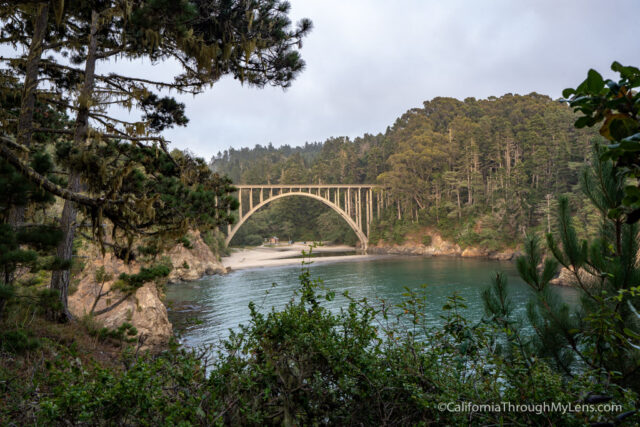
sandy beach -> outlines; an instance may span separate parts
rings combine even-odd
[[[266,267],[301,264],[302,260],[300,257],[303,251],[309,251],[311,245],[298,242],[290,245],[286,244],[274,246],[263,246],[246,249],[233,249],[231,256],[221,258],[222,264],[232,270],[236,270],[249,268]],[[326,245],[313,248],[313,253],[342,252],[353,252],[355,255],[346,255],[326,256],[313,258],[314,263],[358,260],[376,258],[372,255],[355,254],[356,250],[354,247],[342,245]]]

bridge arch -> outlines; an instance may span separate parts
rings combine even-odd
[[[228,245],[239,229],[251,216],[261,208],[273,201],[286,197],[300,196],[307,197],[318,200],[339,214],[348,224],[355,233],[359,240],[360,240],[363,251],[366,251],[368,243],[368,238],[360,227],[356,223],[347,212],[346,212],[333,202],[326,198],[319,195],[308,192],[298,191],[292,191],[278,194],[271,196],[267,199],[260,202],[249,210],[246,214],[242,215],[239,220],[230,230],[226,239],[226,244]]]

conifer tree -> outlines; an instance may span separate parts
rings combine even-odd
[[[297,49],[312,24],[306,19],[295,30],[289,29],[288,3],[274,0],[252,1],[224,1],[208,0],[169,2],[161,0],[130,0],[101,2],[66,2],[63,10],[56,9],[58,24],[65,29],[49,47],[59,54],[39,61],[39,76],[50,85],[41,89],[36,96],[39,101],[74,113],[75,121],[65,129],[34,128],[32,121],[30,130],[57,135],[56,153],[59,163],[70,172],[66,189],[33,170],[17,150],[29,152],[29,147],[19,142],[10,134],[3,134],[0,154],[28,179],[46,190],[66,200],[61,220],[63,239],[58,248],[58,257],[70,260],[79,207],[92,220],[93,230],[100,241],[104,242],[103,219],[111,222],[111,239],[128,257],[134,235],[142,234],[177,236],[192,227],[214,227],[232,220],[226,212],[235,208],[229,181],[212,173],[203,161],[188,155],[172,155],[161,133],[166,128],[187,123],[183,104],[150,91],[168,89],[197,94],[227,73],[250,85],[261,86],[269,84],[287,87],[304,66]],[[182,72],[170,81],[150,80],[139,77],[100,73],[100,65],[112,58],[138,59],[142,56],[157,62],[172,58],[182,65]],[[60,293],[65,310],[69,276],[68,270],[53,274],[51,287]],[[113,106],[138,109],[142,114],[139,120],[121,120],[113,114]],[[4,23],[29,19],[30,2],[22,2],[23,8]],[[25,58],[17,57],[10,60],[17,75],[21,75]],[[7,37],[6,42],[15,43],[16,38]]]
[[[22,296],[22,285],[29,286],[39,283],[43,277],[38,275],[41,270],[52,271],[69,268],[68,262],[63,262],[54,255],[54,250],[62,235],[60,228],[46,212],[55,200],[53,196],[25,178],[11,164],[0,158],[0,317],[5,307],[15,296]],[[19,123],[22,90],[19,83],[9,74],[5,72],[0,76],[6,95],[0,99],[0,118],[5,132],[15,133]],[[54,182],[60,181],[53,158],[46,148],[51,145],[50,135],[36,133],[29,139],[31,151],[28,161],[31,168],[39,174]],[[32,117],[38,124],[55,128],[60,128],[66,124],[66,117],[59,112],[34,103]],[[48,314],[55,315],[61,308],[59,301],[46,290],[38,292],[35,296]],[[16,222],[16,211],[20,216],[20,221]]]
[[[587,369],[597,383],[608,385],[612,382],[637,391],[640,383],[640,319],[637,309],[640,305],[640,269],[637,264],[639,250],[637,225],[623,223],[623,212],[618,209],[624,198],[624,177],[617,173],[612,161],[602,159],[602,149],[596,145],[591,166],[585,168],[581,177],[583,191],[599,211],[602,219],[600,236],[590,241],[578,238],[566,196],[559,199],[557,235],[551,233],[547,235],[547,244],[552,256],[544,258],[537,237],[529,237],[525,243],[525,254],[517,259],[517,266],[520,276],[535,292],[527,308],[527,317],[535,333],[534,339],[528,342],[516,328],[511,330],[511,336],[518,335],[517,347],[528,357],[536,355],[546,358],[567,375],[572,376],[581,369]],[[572,283],[579,291],[580,299],[577,306],[571,306],[562,300],[549,283],[556,274],[558,265],[564,267],[573,278]],[[501,295],[505,293],[503,283],[498,283],[484,298],[488,313],[495,319],[505,318]]]

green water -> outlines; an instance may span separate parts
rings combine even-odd
[[[324,303],[332,310],[338,310],[346,305],[346,299],[340,295],[347,290],[352,297],[382,298],[392,303],[399,303],[406,288],[419,290],[422,284],[427,284],[427,314],[429,322],[436,327],[440,324],[442,311],[446,298],[456,291],[465,298],[468,307],[465,311],[465,316],[472,321],[480,320],[484,314],[480,293],[489,283],[496,271],[503,271],[508,275],[509,287],[516,314],[523,316],[530,291],[526,284],[519,279],[513,262],[504,262],[466,258],[436,257],[430,258],[397,256],[375,258],[371,260],[348,260],[341,262],[311,264],[310,269],[312,277],[322,279],[325,286],[335,291],[336,297],[333,301]],[[247,322],[249,318],[248,303],[253,300],[263,311],[284,306],[299,283],[300,265],[239,270],[224,276],[212,276],[193,282],[170,285],[167,292],[169,307],[169,317],[184,345],[196,347],[215,343],[228,336],[229,329],[236,329],[238,324]],[[574,289],[556,286],[555,291],[560,293],[570,304],[578,298]]]

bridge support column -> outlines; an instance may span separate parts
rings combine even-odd
[[[370,210],[370,224],[372,223],[374,215],[373,206],[373,190],[371,189],[369,190],[370,198],[369,197],[370,203],[369,208]]]
[[[369,207],[370,201],[369,191],[368,190],[365,194],[366,206],[366,227],[367,237],[369,236],[370,226],[370,211]]]
[[[358,190],[356,194],[356,204],[357,220],[357,224],[360,229],[362,229],[362,208],[361,204],[362,204],[361,198],[362,200],[361,188],[358,188]]]
[[[354,213],[356,217],[356,225],[360,228],[359,207],[358,191],[354,191]]]

